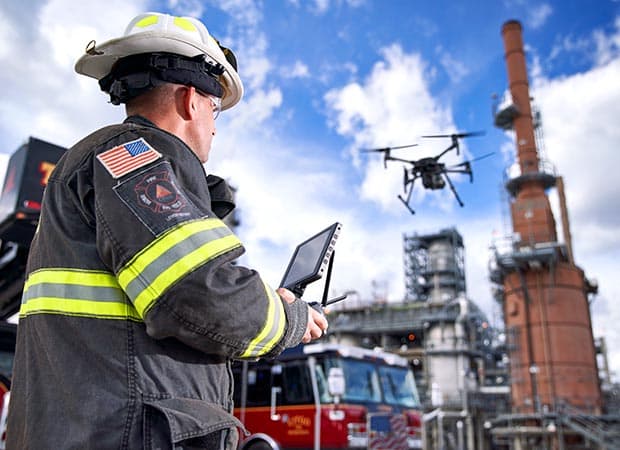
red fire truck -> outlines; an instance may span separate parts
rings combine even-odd
[[[357,448],[392,450],[421,448],[421,416],[419,399],[412,374],[405,359],[387,352],[337,344],[316,343],[285,350],[276,360],[261,360],[257,362],[237,362],[233,367],[235,382],[235,414],[247,428],[249,435],[241,438],[240,450],[330,449]]]

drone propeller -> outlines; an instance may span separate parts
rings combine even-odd
[[[494,154],[494,151],[489,153],[481,156],[446,168],[449,171],[463,167],[463,170],[456,170],[459,172],[468,174],[470,178],[470,182],[473,183],[473,173],[471,169],[471,163],[485,158],[490,156]]]
[[[394,160],[397,158],[392,158],[390,155],[391,150],[394,150],[406,148],[417,146],[419,144],[410,144],[406,145],[391,147],[380,148],[370,149],[361,149],[360,152],[380,152],[384,153],[384,168],[387,168],[387,160],[389,159]]]
[[[421,136],[424,138],[451,138],[453,139],[458,138],[462,138],[476,136],[481,136],[485,134],[485,132],[483,131],[475,131],[474,132],[470,132],[456,133],[450,134],[428,135]]]
[[[448,169],[451,169],[465,166],[469,166],[470,163],[476,161],[486,158],[494,154],[496,152],[491,152],[486,154],[467,161],[462,162],[458,164],[448,167]]]
[[[380,148],[370,149],[362,149],[359,151],[364,152],[388,152],[392,150],[406,148],[411,147],[418,146],[418,144],[408,144],[410,145],[406,145],[391,147]]]

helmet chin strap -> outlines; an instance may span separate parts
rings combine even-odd
[[[219,97],[223,96],[224,90],[217,78],[224,73],[224,68],[221,64],[209,62],[204,55],[199,55],[193,58],[189,58],[174,54],[164,53],[147,53],[128,56],[117,61],[109,74],[102,78],[99,82],[101,89],[109,94],[111,103],[116,105],[123,103],[149,90],[166,82],[193,86],[203,92]]]

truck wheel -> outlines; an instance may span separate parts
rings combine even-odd
[[[260,440],[251,443],[243,449],[246,450],[273,450],[273,447],[264,441]]]

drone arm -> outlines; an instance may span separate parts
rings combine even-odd
[[[457,155],[459,149],[458,144],[453,144],[447,148],[434,158],[436,161],[438,160],[445,154],[451,150],[455,148],[457,149]]]
[[[470,182],[473,183],[473,173],[470,166],[469,162],[468,162],[457,165],[460,166],[460,165],[465,166],[461,169],[449,168],[444,171],[447,173],[461,173],[468,174],[470,179]]]
[[[389,155],[387,155],[384,159],[384,161],[390,160],[391,161],[398,161],[409,164],[413,164],[416,162],[413,160],[408,160],[403,158],[393,157]]]

